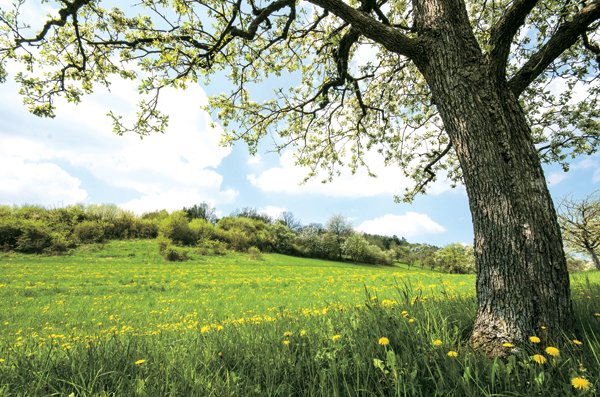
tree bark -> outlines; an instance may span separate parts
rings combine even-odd
[[[573,318],[568,272],[555,210],[523,110],[504,79],[499,79],[480,49],[474,37],[461,1],[420,0],[417,9],[417,28],[429,39],[427,59],[416,64],[427,81],[461,166],[474,226],[474,247],[476,260],[478,309],[471,340],[473,345],[491,355],[504,355],[508,350],[501,345],[506,342],[518,343],[533,335],[554,340],[571,327]]]

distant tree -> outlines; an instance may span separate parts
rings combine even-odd
[[[352,261],[359,262],[364,262],[368,258],[369,254],[370,243],[362,236],[358,234],[354,233],[348,237],[342,245],[342,250],[344,254],[351,258]]]
[[[286,226],[290,229],[294,231],[298,231],[300,230],[302,226],[299,220],[296,219],[292,212],[286,211],[285,211],[281,213],[279,220]]]
[[[441,271],[451,273],[457,273],[461,274],[468,273],[475,273],[475,261],[472,247],[457,243],[452,243],[435,252],[434,259],[435,266]]]
[[[253,219],[262,221],[266,223],[271,223],[272,221],[271,217],[265,214],[257,212],[257,209],[250,207],[243,207],[245,208],[235,210],[231,215],[235,217],[240,217]]]
[[[329,219],[326,224],[326,229],[327,233],[333,237],[335,244],[335,248],[331,248],[337,251],[337,258],[340,259],[342,258],[342,245],[344,241],[353,231],[352,224],[342,215],[336,214]]]
[[[184,207],[183,210],[186,213],[188,220],[199,219],[203,219],[213,224],[217,222],[217,217],[215,213],[215,209],[209,204],[204,202],[193,206],[189,208]]]
[[[563,199],[559,205],[559,221],[562,231],[564,243],[570,248],[576,251],[590,256],[596,269],[600,270],[600,261],[599,257],[600,243],[600,197],[597,191],[579,201],[577,201],[569,197]]]

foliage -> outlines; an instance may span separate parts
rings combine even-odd
[[[217,219],[216,213],[214,208],[207,203],[203,201],[200,205],[196,204],[189,208],[183,208],[183,210],[187,215],[188,220],[198,219],[202,219],[212,224],[216,223]]]
[[[162,220],[159,229],[161,235],[171,240],[176,244],[185,245],[192,245],[196,243],[198,236],[190,227],[186,214],[182,211],[175,211],[166,218]]]
[[[433,258],[436,267],[439,271],[462,274],[467,273],[475,273],[475,260],[472,246],[468,246],[458,243],[454,243],[446,246],[434,253]]]
[[[93,243],[102,242],[106,239],[105,232],[107,228],[107,224],[97,220],[87,220],[77,224],[74,228],[74,235],[83,243]]]

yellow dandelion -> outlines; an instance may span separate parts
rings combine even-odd
[[[205,333],[209,332],[210,328],[209,326],[203,326],[200,330],[201,333]]]
[[[378,339],[378,344],[382,346],[388,346],[390,342],[388,338],[386,337],[382,337]]]
[[[286,339],[282,341],[282,344],[285,346],[289,346],[290,342],[290,341]]]
[[[405,310],[401,312],[402,317],[408,317],[409,314],[408,311]]]
[[[5,361],[5,359],[4,358],[0,358],[0,364],[4,363]]]
[[[412,324],[416,321],[415,320],[414,318],[410,318],[408,321],[409,324]]]
[[[147,361],[144,359],[140,359],[136,361],[135,360],[135,365],[138,365],[139,366],[145,363]]]
[[[583,390],[587,390],[593,385],[587,379],[580,377],[575,377],[571,379],[571,382],[572,386],[576,389]]]
[[[536,344],[537,344],[541,342],[541,339],[539,337],[535,336],[530,336],[529,339],[530,342]]]
[[[443,344],[442,340],[438,339],[433,340],[433,345],[437,347],[442,345]]]
[[[595,318],[596,317],[600,317],[600,313],[599,312],[595,312],[597,313],[594,313]],[[6,323],[5,324],[6,326]]]
[[[575,345],[580,346],[584,343],[582,342],[581,341],[577,339],[573,339],[572,341]]]
[[[514,345],[512,343],[506,342],[502,344],[503,347],[510,348],[514,347]]]
[[[540,365],[545,363],[547,361],[546,357],[540,354],[535,354],[532,358],[536,363],[540,364]]]
[[[448,357],[454,358],[458,356],[458,352],[454,351],[450,351],[447,353]]]
[[[554,357],[558,357],[560,354],[560,353],[559,349],[555,347],[550,346],[545,349],[545,350],[547,354]]]
[[[222,325],[218,325],[217,327],[217,331],[222,331],[224,327]]]
[[[303,329],[299,331],[301,332],[298,334],[302,337],[306,336],[307,332],[307,331]]]
[[[285,336],[283,337],[290,337],[292,336],[292,332],[290,331],[285,331],[283,335]]]
[[[338,342],[342,337],[341,335],[337,334],[335,336],[334,334],[331,338],[333,342]]]

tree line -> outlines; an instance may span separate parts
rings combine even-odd
[[[428,244],[410,243],[403,237],[378,235],[356,232],[347,218],[338,214],[331,216],[325,224],[315,223],[304,225],[290,212],[284,212],[276,219],[248,207],[237,210],[228,216],[220,218],[209,204],[203,203],[169,213],[165,210],[151,212],[138,216],[115,205],[77,205],[49,209],[37,206],[0,206],[0,250],[24,253],[51,254],[63,254],[79,245],[134,238],[156,238],[160,254],[168,260],[177,261],[189,259],[192,253],[203,255],[221,255],[231,251],[246,252],[255,255],[265,252],[305,257],[379,265],[391,265],[397,262],[412,266],[450,273],[475,273],[476,269],[472,245],[453,243],[443,247]],[[561,218],[571,220],[562,222],[564,226],[565,243],[575,252],[596,253],[598,236],[598,215],[591,216],[592,209],[599,209],[598,200],[590,197],[580,202],[569,201],[569,212],[566,207],[567,200],[563,200]],[[589,270],[589,263],[578,255],[567,254],[569,271]],[[584,245],[579,248],[572,241],[579,242]]]

